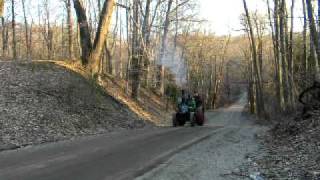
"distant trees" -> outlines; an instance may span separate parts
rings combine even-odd
[[[236,83],[240,83],[240,79],[239,66],[242,66],[241,63],[237,62],[236,58],[231,58],[232,54],[237,53],[231,49],[237,46],[230,36],[217,37],[212,34],[203,32],[194,32],[194,33],[186,31],[178,39],[176,44],[184,49],[183,57],[186,62],[185,66],[186,78],[186,90],[190,92],[197,91],[205,99],[206,108],[214,109],[226,104],[232,100],[228,94],[232,96],[239,95],[241,85]],[[239,92],[235,91],[239,90]]]
[[[179,32],[179,27],[183,27],[184,22],[177,19],[185,16],[182,12],[179,14],[178,9],[188,8],[192,0],[188,0],[184,1],[180,0],[171,1],[155,0],[120,0],[116,2],[113,0],[96,1],[88,0],[63,0],[59,1],[45,0],[41,0],[37,2],[37,14],[29,10],[35,7],[28,7],[36,5],[28,0],[22,0],[17,4],[16,0],[7,1],[10,6],[10,11],[6,11],[6,17],[1,18],[1,35],[2,57],[9,59],[75,59],[79,58],[84,66],[91,70],[93,74],[105,73],[114,76],[125,78],[131,86],[126,88],[131,91],[133,97],[137,97],[141,86],[156,89],[163,94],[165,87],[164,83],[157,84],[160,82],[165,82],[164,71],[168,70],[162,65],[162,76],[156,75],[160,72],[157,67],[160,58],[160,54],[164,54],[166,50],[167,42],[171,42],[174,34],[176,42]],[[171,32],[170,24],[175,22],[176,26],[175,30]],[[64,7],[64,13],[56,13],[60,7]],[[34,16],[38,21],[37,25],[33,24]],[[22,16],[17,23],[16,16]],[[77,26],[74,26],[74,20],[77,20]],[[110,24],[113,19],[115,20],[114,24]],[[109,33],[111,29],[113,25],[113,32]],[[21,9],[21,12],[14,12]],[[4,6],[4,1],[0,2]]]
[[[159,89],[156,91],[163,95],[166,87],[165,83],[166,79],[165,73],[167,69],[162,61],[167,52],[166,51],[174,36],[175,45],[179,34],[179,27],[183,27],[183,24],[190,24],[188,17],[183,13],[179,14],[178,9],[188,8],[192,4],[192,0],[183,1],[179,0],[174,1],[172,0],[167,1],[159,0],[140,0],[136,1],[126,0],[116,2],[107,0],[101,6],[101,0],[95,4],[88,0],[72,0],[77,17],[79,32],[79,40],[82,64],[90,68],[93,74],[102,73],[107,73],[111,75],[120,75],[120,77],[126,77],[127,84],[131,84],[131,96],[137,98],[139,94],[139,90],[141,86],[148,88]],[[67,11],[68,41],[68,57],[71,58],[73,47],[75,43],[72,40],[73,31],[72,23],[72,19],[69,0],[63,0]],[[113,32],[109,34],[112,16],[115,16],[115,20]],[[170,25],[174,21],[176,26],[174,33],[171,33]],[[123,32],[123,18],[125,18],[126,33]],[[98,17],[98,22],[96,27],[92,17]],[[98,16],[96,14],[95,9],[98,9]],[[159,64],[160,69],[156,68]],[[179,21],[178,18],[184,19]],[[127,57],[126,61],[122,60]],[[89,10],[85,9],[89,6]],[[89,1],[90,5],[86,4]],[[125,52],[124,48],[128,49]],[[115,9],[116,13],[113,13]]]
[[[1,39],[0,44],[2,48],[1,55],[2,59],[19,59],[77,60],[96,78],[102,78],[109,77],[115,79],[131,97],[138,99],[142,88],[151,90],[161,96],[173,96],[171,91],[178,92],[178,85],[191,91],[197,90],[204,96],[208,107],[216,108],[224,101],[223,92],[224,88],[230,87],[229,76],[231,71],[228,66],[228,76],[224,76],[227,70],[226,65],[229,61],[227,52],[231,38],[227,37],[218,37],[203,30],[202,26],[204,21],[198,18],[195,10],[198,2],[194,0],[103,0],[61,0],[57,1],[49,0],[40,0],[34,3],[29,0],[9,0],[8,5],[8,10],[1,19]],[[38,11],[33,12],[34,8]]]
[[[271,1],[267,0],[268,16],[268,20],[270,28],[270,32],[272,52],[271,57],[273,60],[271,66],[261,64],[262,60],[257,60],[256,56],[266,60],[269,55],[266,53],[268,50],[266,45],[264,52],[261,56],[257,55],[257,50],[261,46],[255,42],[260,40],[259,31],[254,32],[259,28],[259,24],[253,23],[251,16],[255,17],[255,14],[249,11],[245,0],[243,0],[246,23],[244,25],[248,33],[248,38],[250,42],[250,51],[252,55],[252,59],[253,67],[247,69],[259,72],[259,66],[255,67],[255,61],[260,65],[260,69],[270,70],[270,72],[261,72],[261,81],[258,75],[249,79],[254,83],[249,83],[249,93],[250,91],[250,84],[254,86],[261,86],[261,96],[258,92],[260,88],[254,90],[257,94],[251,98],[251,105],[255,112],[260,116],[259,110],[262,104],[258,105],[260,96],[264,105],[270,107],[270,101],[266,101],[263,95],[270,96],[274,96],[276,107],[272,109],[277,112],[285,113],[289,113],[295,110],[297,106],[297,98],[299,91],[307,86],[308,82],[312,82],[319,74],[319,30],[314,11],[312,0],[304,0],[300,1],[303,8],[303,31],[300,33],[295,31],[294,17],[295,19],[295,5],[298,3],[294,0],[275,0]],[[270,85],[263,84],[271,71],[275,81]],[[264,42],[268,42],[266,36]],[[274,91],[270,91],[272,87]],[[307,32],[310,28],[310,33]]]

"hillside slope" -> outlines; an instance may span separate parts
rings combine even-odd
[[[97,78],[97,82],[101,88],[111,96],[113,97],[119,102],[126,105],[130,110],[137,114],[141,118],[154,123],[158,126],[166,126],[171,125],[171,120],[174,109],[171,104],[166,101],[166,99],[159,96],[149,90],[145,89],[141,86],[140,91],[139,100],[133,100],[130,96],[130,87],[127,93],[125,90],[127,85],[125,80],[118,78],[106,75],[102,75]],[[91,79],[91,74],[88,74],[81,64],[79,62],[61,61],[50,61],[56,64],[67,68],[79,74],[88,79]],[[38,61],[41,62],[47,62],[45,61]]]
[[[113,97],[106,94],[102,88],[97,86],[77,73],[50,62],[15,62],[0,62],[0,148],[8,145],[16,147],[24,146],[30,144],[37,144],[45,142],[50,142],[69,138],[73,136],[100,133],[122,129],[142,128],[153,124],[144,120],[122,103],[120,103]]]

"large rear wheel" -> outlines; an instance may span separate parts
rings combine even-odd
[[[203,126],[204,124],[204,117],[205,119],[203,111],[199,108],[195,115],[195,121],[198,126]]]
[[[176,114],[173,114],[172,119],[172,125],[173,127],[177,127],[178,125]]]

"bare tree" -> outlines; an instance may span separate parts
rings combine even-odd
[[[85,9],[81,0],[74,0],[74,7],[76,11],[79,26],[80,30],[80,35],[82,51],[82,63],[85,65],[89,64],[90,69],[93,74],[97,74],[99,71],[99,64],[102,53],[103,48],[105,44],[106,39],[109,32],[109,27],[111,22],[114,5],[114,0],[105,0],[104,4],[101,11],[97,31],[94,40],[93,45],[91,41],[89,28]]]
[[[140,84],[141,66],[142,53],[141,46],[141,39],[139,35],[140,17],[140,13],[139,2],[134,0],[133,5],[133,18],[132,45],[132,51],[131,55],[132,55],[131,61],[131,65],[132,85],[132,90],[131,97],[135,99],[137,99],[139,95]]]
[[[68,34],[68,57],[69,59],[73,59],[73,21],[71,9],[71,0],[65,0],[65,2],[67,13],[67,18]]]
[[[293,36],[294,32],[294,16],[295,0],[292,0],[291,3],[291,17],[290,34],[288,47],[289,49],[288,67],[289,85],[289,94],[291,101],[291,108],[295,107],[294,106],[295,100],[295,91],[294,74],[294,50],[293,52],[294,38]]]
[[[42,32],[44,39],[47,50],[47,59],[52,59],[53,57],[53,50],[54,52],[53,45],[53,30],[51,26],[50,12],[49,7],[49,2],[50,1],[46,0],[44,2],[44,8],[45,14],[43,18],[44,18],[45,27],[44,25]]]
[[[150,60],[148,54],[150,43],[150,30],[151,30],[150,26],[150,22],[151,4],[151,0],[146,0],[145,9],[143,20],[142,29],[142,35],[144,43],[143,49],[144,54],[143,57],[144,73],[145,86],[147,87],[149,86],[149,82]]]
[[[169,0],[168,2],[167,9],[165,17],[165,19],[163,31],[162,42],[160,52],[160,56],[159,60],[161,61],[160,72],[160,92],[163,96],[164,93],[165,87],[165,74],[164,59],[164,54],[167,47],[167,41],[169,29],[170,23],[170,14],[173,1],[174,0]]]
[[[318,35],[314,18],[313,6],[312,5],[311,0],[306,0],[307,11],[309,22],[310,33],[312,44],[315,48],[315,53],[316,51],[317,58],[315,58],[315,70],[316,74],[319,74],[320,70],[319,67],[319,60],[318,60],[320,53],[319,45],[318,40]]]
[[[307,22],[306,5],[305,0],[302,0],[303,10],[303,23],[304,21],[303,30],[303,51],[304,67],[304,72],[305,76],[307,76],[309,69],[309,65],[307,51],[307,26],[308,26]]]
[[[78,24],[80,33],[81,54],[81,56],[82,64],[87,66],[89,57],[92,47],[92,43],[91,41],[89,28],[87,18],[85,9],[82,1],[80,0],[73,0],[74,4],[75,12],[76,10]]]
[[[5,56],[7,55],[8,47],[9,37],[9,33],[7,25],[5,22],[5,18],[3,17],[1,17],[2,31],[2,55]]]
[[[13,52],[13,59],[17,59],[17,46],[16,33],[16,29],[15,14],[15,0],[11,0],[11,4],[12,18],[12,36]]]
[[[252,53],[253,64],[254,72],[256,80],[257,102],[257,112],[260,117],[265,117],[265,111],[264,104],[263,93],[262,88],[263,90],[262,83],[262,79],[260,66],[257,58],[258,56],[256,47],[256,43],[254,31],[251,20],[251,16],[250,16],[246,1],[247,0],[243,0],[243,3],[247,21],[251,43]]]
[[[23,0],[21,1],[22,5],[24,19],[25,33],[26,48],[27,52],[27,59],[30,59],[31,57],[31,48],[30,39],[29,35],[30,35],[29,31],[29,27],[27,26],[29,26],[26,13],[25,0]]]

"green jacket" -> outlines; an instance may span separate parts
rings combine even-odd
[[[189,109],[190,112],[195,112],[196,108],[196,103],[194,99],[195,98],[190,98],[192,99],[188,99],[187,102]]]

